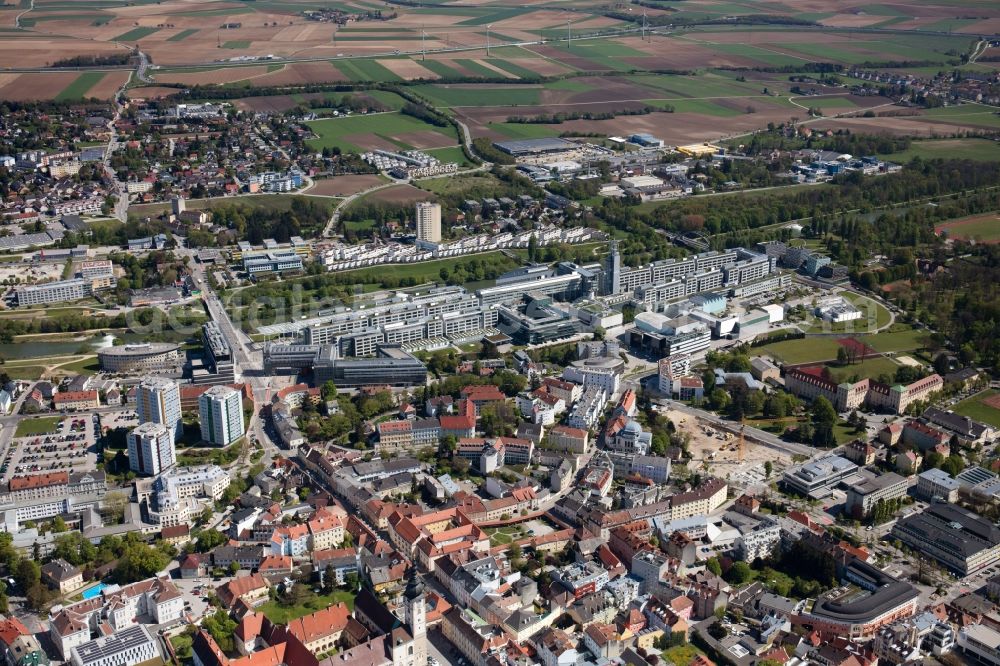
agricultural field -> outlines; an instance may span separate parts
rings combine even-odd
[[[917,157],[924,159],[966,159],[988,161],[1000,160],[1000,143],[989,139],[966,138],[960,139],[941,139],[914,141],[906,151],[885,155],[885,158],[900,163],[905,163]]]
[[[985,243],[1000,243],[1000,213],[991,213],[963,218],[942,223],[935,226],[935,233],[939,235],[945,235],[949,238],[957,240],[972,240]]]
[[[336,147],[342,150],[360,152],[376,149],[390,150],[443,148],[458,145],[458,138],[452,127],[436,127],[420,120],[397,112],[382,113],[318,120],[310,123],[310,127],[319,137],[308,142],[311,148],[317,150]]]

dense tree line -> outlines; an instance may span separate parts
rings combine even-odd
[[[654,112],[674,113],[674,107],[668,104],[661,107],[656,107],[648,105],[638,108],[613,110],[609,111],[577,111],[559,112],[551,114],[541,114],[533,116],[509,116],[505,122],[520,124],[560,124],[567,121],[578,120],[602,120],[613,119],[618,116],[647,115]]]
[[[127,65],[131,63],[133,56],[131,53],[120,52],[111,54],[97,55],[78,55],[60,59],[50,64],[49,67],[55,68],[62,67],[83,67],[114,66]]]
[[[449,120],[440,113],[425,105],[411,102],[407,102],[401,109],[401,113],[418,119],[432,125],[439,127],[448,127],[450,124]]]
[[[646,214],[635,210],[615,211],[613,202],[605,202],[601,212],[603,217],[639,220],[653,227],[670,231],[683,231],[682,220],[691,214],[704,217],[704,230],[710,234],[738,232],[795,220],[819,218],[851,210],[866,211],[927,197],[937,197],[968,190],[993,186],[1000,181],[1000,162],[980,162],[968,160],[914,160],[900,172],[876,177],[865,177],[857,171],[835,178],[831,187],[804,188],[782,193],[750,193],[710,198],[693,197],[655,208]]]

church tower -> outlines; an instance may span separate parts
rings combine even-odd
[[[405,663],[414,666],[426,666],[428,652],[426,630],[426,604],[423,584],[418,577],[415,565],[411,566],[406,587],[403,595],[404,611],[404,623],[413,639],[410,647],[407,651]]]

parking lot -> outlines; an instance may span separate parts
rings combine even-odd
[[[71,473],[96,470],[95,425],[93,416],[88,414],[63,416],[51,429],[13,439],[0,464],[0,481],[7,482],[14,476],[39,474],[63,471]],[[40,418],[38,423],[45,423]]]

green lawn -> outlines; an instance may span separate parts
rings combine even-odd
[[[958,139],[937,139],[913,141],[908,149],[904,151],[882,156],[892,161],[902,163],[908,162],[914,158],[929,159],[941,158],[948,159],[964,159],[986,161],[993,161],[1000,160],[1000,143],[988,139],[966,138]]]
[[[137,27],[113,39],[113,41],[120,41],[133,42],[138,41],[159,31],[159,28],[151,27]]]
[[[15,432],[15,437],[21,437],[50,434],[56,432],[63,417],[39,417],[41,418],[26,419],[19,422]]]
[[[355,594],[345,590],[336,590],[328,595],[314,595],[313,599],[303,604],[292,607],[281,606],[277,601],[270,601],[260,606],[257,610],[269,618],[273,623],[284,624],[317,611],[325,609],[340,602],[344,602],[349,608],[353,610]]]
[[[891,320],[891,314],[885,306],[865,296],[851,292],[843,292],[842,296],[853,304],[861,311],[862,315],[860,319],[832,324],[817,318],[815,322],[807,331],[818,333],[859,333],[872,332],[888,325]]]
[[[893,352],[912,351],[925,347],[928,342],[926,333],[903,325],[894,325],[891,329],[873,335],[863,336],[858,336],[858,340],[880,352]]]
[[[490,125],[491,128],[512,139],[522,139],[552,137],[558,136],[563,130],[559,129],[560,125],[551,125],[527,123],[495,123]],[[516,108],[511,110],[516,112]]]
[[[1000,427],[1000,410],[991,407],[982,403],[982,400],[997,395],[1000,391],[993,389],[989,389],[963,400],[951,408],[954,412],[996,427]]]
[[[862,379],[866,378],[874,379],[883,374],[893,376],[900,365],[890,359],[882,357],[878,357],[864,360],[858,363],[841,367],[834,365],[827,365],[833,379],[839,383],[847,381],[852,377],[856,376]]]
[[[75,100],[83,98],[87,93],[91,89],[105,77],[107,73],[97,71],[93,72],[86,72],[80,75],[54,98],[58,101],[71,100]]]
[[[320,138],[307,140],[307,144],[313,149],[319,151],[326,147],[338,147],[344,151],[362,152],[368,147],[350,142],[351,137],[356,135],[375,134],[392,142],[404,149],[408,147],[403,141],[393,140],[392,136],[413,132],[432,131],[451,137],[457,145],[458,138],[452,127],[441,128],[424,122],[414,117],[395,112],[389,113],[363,115],[340,118],[324,119],[310,123],[310,127]]]
[[[672,107],[676,113],[696,113],[702,115],[722,117],[729,117],[741,115],[743,110],[734,109],[722,105],[712,100],[690,99],[672,99],[667,101],[653,100],[646,100],[646,103],[659,108]]]
[[[422,151],[445,163],[454,162],[461,166],[469,164],[462,149],[459,145],[454,147],[442,148]]]
[[[316,198],[310,198],[306,195],[284,194],[274,195],[252,195],[186,200],[186,209],[199,209],[211,210],[218,207],[226,207],[234,205],[247,206],[258,208],[268,211],[283,211],[290,210],[292,202],[296,199],[306,199],[317,204],[326,206],[331,213],[336,201],[328,199]],[[170,209],[170,203],[155,203],[129,206],[130,216],[138,217],[156,216],[166,212]],[[114,220],[115,225],[121,224]]]
[[[96,357],[97,356],[93,356],[62,365],[57,369],[76,374],[93,375],[100,371],[100,365]]]
[[[813,336],[795,340],[789,340],[773,343],[756,348],[762,353],[771,355],[785,363],[792,364],[815,363],[836,359],[838,350],[840,346],[834,337],[828,336]]]

